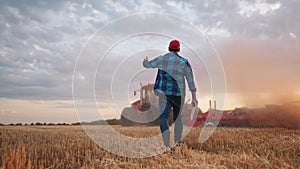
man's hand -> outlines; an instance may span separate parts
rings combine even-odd
[[[193,107],[198,106],[198,100],[196,99],[192,99],[192,105]]]
[[[192,92],[191,95],[192,93],[192,105],[194,106],[198,106],[198,101],[196,96],[196,92]]]

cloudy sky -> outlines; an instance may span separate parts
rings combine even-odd
[[[145,13],[154,13],[165,14],[177,17],[197,27],[214,45],[223,64],[227,87],[226,94],[225,108],[234,108],[240,106],[261,106],[274,103],[279,104],[300,99],[300,21],[300,0],[254,0],[232,1],[216,0],[162,1],[156,0],[140,1],[136,0],[118,1],[76,1],[58,0],[48,1],[44,0],[34,1],[9,1],[1,0],[0,6],[0,123],[33,122],[73,122],[78,121],[73,104],[72,91],[72,79],[76,61],[83,47],[87,47],[91,51],[95,50],[95,46],[84,46],[96,31],[125,17]],[[123,104],[128,106],[131,100],[138,99],[129,93],[123,101],[119,95],[115,94],[113,100],[117,100],[117,105],[110,104],[105,94],[112,91],[101,88],[102,83],[112,80],[112,75],[103,73],[107,71],[113,71],[120,61],[133,70],[136,65],[138,70],[143,57],[148,54],[151,59],[166,51],[170,37],[149,35],[127,40],[124,44],[120,43],[109,53],[110,57],[97,69],[100,73],[95,75],[95,70],[89,69],[89,62],[81,62],[82,70],[75,75],[73,80],[89,81],[87,76],[96,76],[95,87],[97,104],[102,106],[102,112],[103,118],[119,118],[116,107],[122,108]],[[198,86],[200,105],[203,110],[207,110],[207,102],[209,98],[209,84],[205,73],[205,65],[201,67],[196,62],[192,63]],[[116,25],[111,31],[111,36],[106,36],[105,41],[99,44],[108,47],[110,39],[125,32],[133,31],[138,27],[152,27],[162,31],[169,26],[162,24],[148,24],[131,21],[128,25]],[[86,112],[86,116],[79,119],[84,121],[95,120],[93,113],[93,103],[83,98],[78,103],[81,110]],[[129,84],[125,84],[130,90],[134,90],[142,79],[139,74],[130,76],[135,78]],[[112,89],[122,89],[122,75],[115,74],[117,81],[111,85]],[[153,81],[155,71],[146,71],[143,76]],[[139,51],[132,53],[137,46],[145,46]],[[132,57],[126,59],[127,51]],[[183,49],[182,54],[191,54]],[[201,51],[202,46],[195,47]],[[182,32],[182,34],[189,34],[189,32]]]

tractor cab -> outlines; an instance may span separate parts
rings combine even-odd
[[[138,91],[140,94],[140,99],[132,103],[132,106],[139,112],[143,112],[150,109],[151,105],[152,104],[156,104],[158,99],[157,100],[157,96],[155,96],[153,91],[154,89],[154,84],[149,84],[149,83],[146,85],[142,85],[142,83],[141,82],[141,86],[139,90],[135,90],[134,93],[135,97],[136,96]]]

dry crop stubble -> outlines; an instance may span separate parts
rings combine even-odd
[[[173,152],[169,152],[159,155],[147,158],[135,158],[121,157],[108,152],[102,149],[88,137],[80,126],[0,126],[0,161],[1,169],[8,168],[299,168],[300,148],[300,131],[280,128],[249,129],[247,128],[218,128],[212,136],[205,143],[201,144],[198,141],[201,128],[193,128],[191,132],[183,139],[184,144],[175,148]],[[150,137],[159,133],[159,127],[126,127],[114,126],[115,129],[128,136],[135,137]]]

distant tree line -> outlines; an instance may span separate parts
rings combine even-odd
[[[16,123],[4,124],[0,123],[0,126],[8,125],[11,126],[47,126],[60,125],[64,126],[69,125],[108,125],[120,125],[120,119],[109,119],[107,120],[99,120],[88,122],[82,122],[66,123],[45,123],[47,122],[41,123],[42,122],[30,123],[31,124],[26,123],[22,124],[23,123]]]
[[[45,123],[38,122],[34,123],[29,123],[31,124],[27,123],[22,124],[24,123],[11,123],[7,125],[13,126],[39,126],[46,125],[44,126],[59,125],[70,125],[72,124],[64,123]],[[0,124],[1,125],[5,125],[7,124]]]
[[[106,124],[111,125],[120,125],[120,119],[109,119],[107,120],[99,120],[88,122],[82,122],[72,123],[72,125],[108,125]]]

